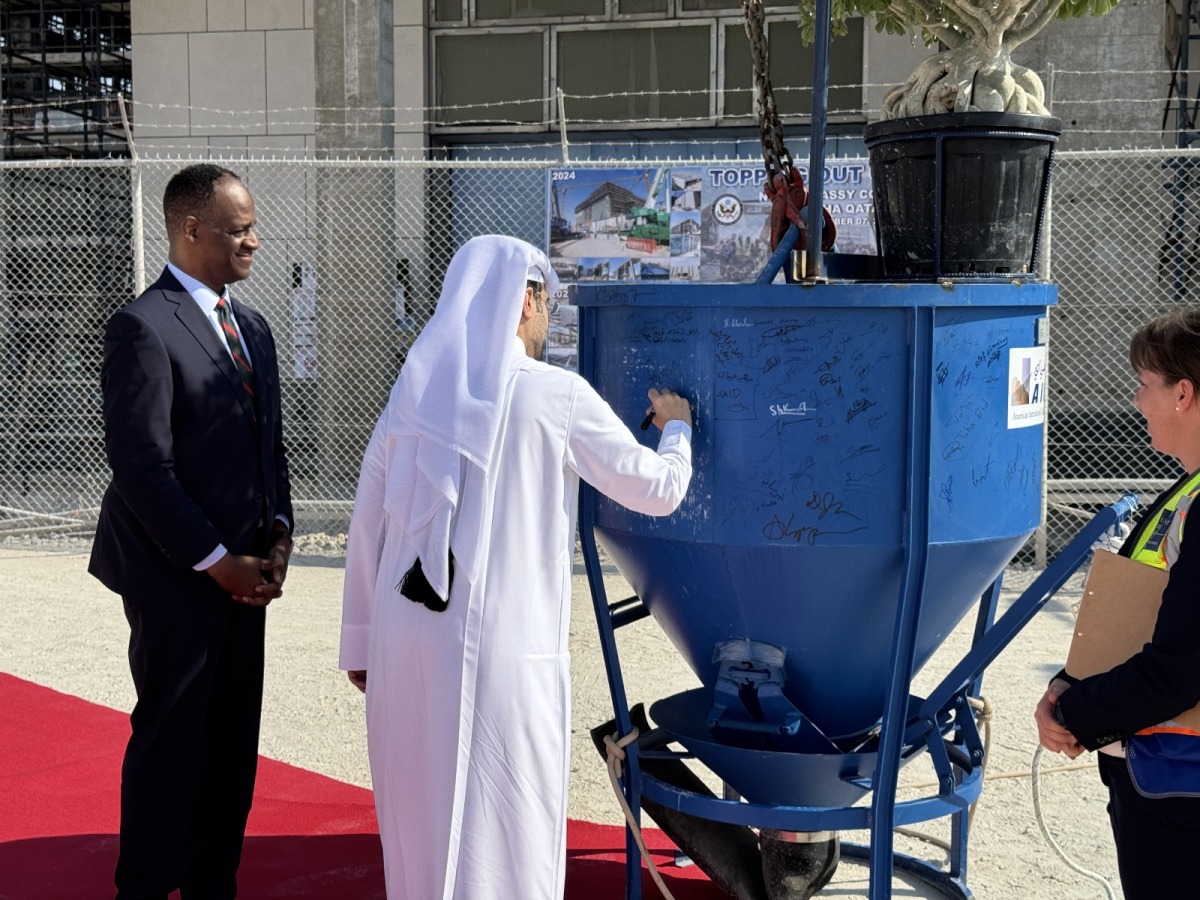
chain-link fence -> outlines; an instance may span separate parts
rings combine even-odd
[[[1178,463],[1150,448],[1143,420],[1130,403],[1137,380],[1127,361],[1129,335],[1145,321],[1175,305],[1197,303],[1196,290],[1200,288],[1200,196],[1196,191],[1195,173],[1200,154],[1179,151],[1065,152],[1056,158],[1051,201],[1049,253],[1052,279],[1059,284],[1059,303],[1051,312],[1046,541],[1049,553],[1071,536],[1099,504],[1110,502],[1131,488],[1145,503],[1180,474]]]
[[[541,244],[546,232],[548,163],[240,160],[223,162],[242,176],[256,197],[261,247],[251,276],[234,293],[263,312],[276,330],[298,527],[306,532],[345,530],[363,448],[408,346],[432,311],[444,269],[454,249],[473,234],[501,231]],[[98,372],[103,324],[110,312],[157,278],[168,253],[159,202],[167,179],[187,160],[0,163],[0,339],[5,351],[0,397],[0,533],[89,532],[109,473],[103,455]],[[1174,462],[1149,450],[1141,419],[1128,403],[1134,380],[1124,357],[1129,335],[1138,324],[1167,306],[1188,301],[1200,280],[1200,217],[1192,204],[1197,154],[1129,151],[1118,154],[1062,153],[1057,159],[1048,242],[1052,278],[1060,283],[1059,306],[1052,312],[1047,525],[1038,546],[1051,555],[1094,507],[1133,487],[1143,495],[1177,474]],[[671,165],[699,166],[714,162],[674,160]],[[1043,561],[1046,553],[1029,550],[1029,560]]]
[[[443,271],[454,249],[472,234],[501,231],[541,243],[546,223],[544,165],[215,160],[237,171],[255,195],[261,245],[251,278],[233,288],[236,296],[262,311],[274,329],[280,357],[285,423],[299,530],[345,530],[361,454],[407,348],[432,311]],[[159,201],[168,178],[187,162],[48,162],[0,165],[0,244],[5,262],[0,289],[0,331],[5,363],[0,410],[0,532],[90,530],[109,473],[103,456],[99,374],[103,322],[112,311],[157,278],[168,255]]]

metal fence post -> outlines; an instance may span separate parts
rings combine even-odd
[[[146,288],[145,266],[145,252],[143,222],[143,197],[142,174],[136,145],[129,122],[124,95],[117,93],[117,100],[128,149],[130,153],[132,240],[134,295],[140,295]]]

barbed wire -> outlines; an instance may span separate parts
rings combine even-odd
[[[321,153],[351,151],[355,147],[331,145],[328,135],[337,133],[338,123],[328,119],[346,117],[357,127],[377,127],[400,134],[418,132],[449,135],[479,129],[498,129],[488,148],[498,153],[543,153],[552,140],[513,140],[514,132],[547,133],[561,128],[555,97],[536,97],[510,100],[414,107],[285,106],[255,109],[227,109],[198,105],[127,101],[134,137],[153,139],[152,154],[206,152],[196,141],[209,141],[208,152],[269,153],[282,158],[313,156],[316,147],[256,147],[252,141],[323,135]],[[1051,112],[1063,118],[1093,109],[1112,108],[1118,118],[1154,110],[1168,120],[1164,127],[1150,129],[1135,124],[1099,127],[1071,125],[1068,134],[1085,142],[1143,146],[1172,142],[1181,105],[1185,111],[1199,101],[1170,92],[1145,96],[1121,95],[1100,99],[1094,97],[1096,79],[1151,77],[1166,80],[1180,73],[1159,67],[1117,70],[1052,70]],[[695,114],[663,116],[643,112],[645,100],[713,96],[705,89],[564,94],[569,142],[575,146],[637,147],[650,143],[671,147],[670,138],[632,135],[627,142],[587,137],[590,130],[658,129],[693,126],[752,127],[756,122],[750,110],[725,111],[711,105]],[[115,115],[95,116],[94,106],[107,110],[116,102],[114,93],[33,103],[7,101],[0,106],[0,134],[20,141],[25,135],[76,138],[77,143],[102,136],[105,143],[122,144],[125,135]],[[878,119],[879,109],[869,105],[833,106],[828,113],[835,127]],[[644,105],[637,115],[592,114],[587,106],[618,101]],[[865,81],[832,87],[866,93],[892,87],[892,82]],[[809,85],[776,86],[776,93],[793,101],[812,95]],[[676,143],[690,147],[727,144],[729,138],[718,136],[710,140],[685,138]],[[510,113],[515,105],[543,112],[536,118],[517,118]],[[1069,97],[1071,83],[1086,83],[1091,97]],[[220,148],[221,140],[247,140],[247,146]],[[784,115],[786,121],[804,126],[808,115]],[[56,110],[81,118],[73,121],[49,115]],[[749,97],[741,89],[736,92],[739,102]],[[413,149],[413,159],[430,151]],[[1200,81],[1200,69],[1186,71]]]
[[[212,127],[211,123],[193,126],[195,130],[189,135],[179,135],[179,123],[140,122],[134,129],[134,137],[156,138],[156,132],[172,132],[165,137],[213,138],[236,137],[280,138],[313,135],[317,130],[311,121],[274,119],[271,124],[272,131],[261,131],[262,124],[243,125],[239,128],[213,132],[204,130]],[[614,130],[631,125],[659,127],[711,121],[716,118],[722,122],[750,127],[756,124],[752,115],[741,113],[716,116],[693,116],[666,118],[657,116],[620,117],[579,117],[568,120],[568,128],[584,125],[595,126],[609,126]],[[559,124],[552,120],[537,122],[507,119],[492,119],[444,123],[426,123],[439,128],[504,127],[522,128],[526,130],[553,131]],[[1054,108],[1140,106],[1161,110],[1164,100],[1138,100],[1130,99],[1058,101]],[[34,132],[65,135],[82,133],[79,126],[69,123],[50,123],[33,126],[15,126],[0,123],[0,131],[19,134]],[[840,119],[832,124],[872,121],[878,111],[835,107],[828,110],[828,115]],[[1094,129],[1097,133],[1145,133],[1145,128],[1114,128]],[[106,134],[124,137],[123,130],[110,126],[103,129]],[[356,124],[381,127],[391,123],[381,119]],[[395,123],[399,134],[410,133],[400,126],[408,124],[418,127],[422,123]],[[804,121],[808,116],[792,117],[793,121]],[[294,131],[278,130],[287,127],[296,127]],[[504,140],[504,134],[497,134],[497,140]],[[1174,130],[1168,122],[1168,130]]]
[[[362,147],[334,144],[288,148],[250,144],[231,146],[214,137],[199,136],[190,140],[181,137],[178,143],[155,143],[151,149],[140,149],[139,155],[147,159],[184,161],[194,158],[213,160],[250,161],[266,160],[279,162],[336,161],[370,162],[357,157]],[[605,139],[583,140],[576,136],[570,142],[569,166],[577,166],[622,163],[632,158],[648,165],[643,154],[648,151],[665,164],[684,165],[691,159],[702,158],[705,163],[728,158],[730,138],[670,141],[655,139],[616,141]],[[379,165],[420,164],[435,168],[457,166],[464,161],[490,166],[554,163],[547,151],[559,147],[553,141],[489,143],[484,146],[488,157],[469,160],[429,157],[429,151],[399,150],[378,159]],[[1059,149],[1056,154],[1070,152],[1121,153],[1130,151],[1175,149],[1176,132],[1172,129],[1154,133],[1158,140],[1150,142],[1144,129],[1087,129],[1071,127],[1070,135],[1098,146],[1077,150]],[[741,163],[760,159],[762,150],[745,138],[747,145],[744,154],[734,158]],[[866,155],[854,145],[848,151],[826,146],[829,158]],[[110,140],[107,160],[122,156],[119,142]],[[36,162],[40,160],[0,160],[0,166]],[[580,157],[584,151],[602,154],[586,160]],[[791,143],[799,146],[807,137],[802,136]],[[670,147],[679,147],[678,154],[672,154]],[[801,164],[808,161],[802,153]]]
[[[437,118],[430,113],[437,111],[450,112],[510,107],[514,105],[548,105],[553,109],[557,102],[557,92],[548,95],[458,104],[442,104],[431,106],[367,106],[341,107],[310,105],[237,110],[192,104],[149,103],[135,99],[126,100],[133,109],[172,110],[228,115],[266,115],[278,113],[378,113],[382,121],[384,112],[413,114],[405,124],[437,124]],[[1043,79],[1051,74],[1056,81],[1063,76],[1077,76],[1087,79],[1090,87],[1097,81],[1119,76],[1151,76],[1169,80],[1172,75],[1186,74],[1200,78],[1200,69],[1189,69],[1184,72],[1157,67],[1145,69],[1111,70],[1077,70],[1055,69],[1043,75]],[[564,91],[564,99],[581,101],[696,96],[707,96],[722,89],[697,88],[661,90],[617,91],[598,93],[575,93]],[[100,94],[91,96],[38,103],[5,101],[0,107],[1,111],[18,110],[60,109],[78,105],[116,102],[116,94]],[[830,85],[830,89],[889,89],[895,86],[895,81],[838,82]],[[776,93],[812,94],[811,85],[774,85]],[[750,95],[752,87],[736,88],[736,93]],[[1155,98],[1121,98],[1129,100],[1149,100]],[[1067,98],[1055,97],[1057,103]]]
[[[234,148],[217,146],[199,147],[192,142],[174,145],[156,145],[156,150],[168,151],[142,160],[148,165],[163,165],[199,159],[230,164],[278,164],[309,168],[391,168],[397,166],[435,171],[509,169],[521,170],[540,169],[562,165],[542,157],[517,158],[431,159],[424,157],[363,159],[355,157],[313,158],[311,150],[302,151],[308,156],[281,156],[278,148]],[[760,160],[760,149],[748,142],[744,154],[730,156],[728,139],[713,138],[709,140],[667,140],[618,142],[604,141],[597,144],[613,151],[605,156],[572,159],[568,166],[577,169],[610,169],[614,164],[644,167],[714,165],[743,165]],[[1159,160],[1200,157],[1200,148],[1156,147],[1100,148],[1058,151],[1056,158],[1062,160],[1078,159],[1131,161],[1136,159]],[[127,158],[104,159],[36,159],[0,161],[0,165],[18,168],[60,168],[65,169],[127,167],[133,164]],[[489,152],[503,150],[543,150],[554,144],[534,143],[490,144],[486,148]],[[637,157],[616,153],[622,148],[652,148],[657,155]],[[1112,131],[1085,131],[1080,133],[1112,135]],[[682,152],[675,156],[664,151],[677,146]],[[1114,132],[1141,135],[1140,131]],[[714,152],[706,155],[702,148],[711,148]],[[803,166],[808,160],[802,159],[797,162]],[[573,143],[572,147],[588,146]]]

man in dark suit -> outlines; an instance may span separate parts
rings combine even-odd
[[[275,344],[262,315],[228,298],[227,285],[248,277],[258,242],[253,198],[234,172],[206,163],[181,170],[169,182],[163,198],[170,262],[156,283],[113,315],[106,326],[102,374],[105,447],[113,478],[103,498],[89,571],[122,597],[131,630],[129,661],[138,697],[122,770],[120,851],[115,876],[118,900],[162,899],[178,888],[184,900],[223,900],[236,895],[236,877],[255,778],[263,680],[265,606],[280,594],[290,556],[292,511],[281,424],[280,391]]]

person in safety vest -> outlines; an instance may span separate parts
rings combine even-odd
[[[1200,703],[1200,521],[1187,528],[1188,512],[1200,490],[1200,309],[1182,309],[1155,319],[1140,328],[1132,339],[1128,358],[1140,381],[1132,402],[1145,419],[1152,447],[1178,460],[1186,473],[1147,508],[1118,552],[1137,561],[1169,572],[1151,641],[1126,662],[1088,678],[1074,679],[1064,669],[1054,677],[1034,713],[1042,747],[1074,758],[1085,750],[1098,750],[1099,775],[1109,791],[1108,809],[1116,846],[1120,876],[1126,900],[1158,900],[1197,895],[1195,860],[1200,847],[1200,734],[1178,725],[1172,719]]]

